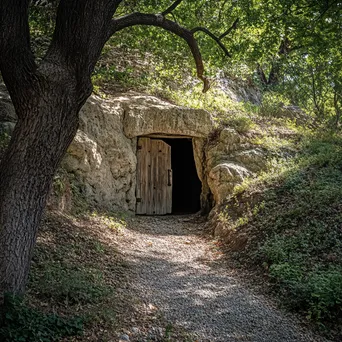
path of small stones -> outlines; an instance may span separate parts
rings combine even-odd
[[[191,216],[169,216],[167,217],[135,217],[133,224],[125,230],[120,244],[120,248],[125,258],[134,267],[134,278],[130,282],[135,291],[147,307],[155,309],[164,316],[167,321],[175,325],[179,325],[195,337],[190,341],[209,342],[251,341],[256,342],[290,342],[327,341],[307,331],[292,319],[284,315],[272,305],[262,296],[254,294],[252,290],[246,288],[242,281],[234,277],[234,272],[221,262],[214,244],[210,239],[205,239],[202,234],[203,224],[196,223]],[[149,339],[134,338],[134,333],[140,329],[132,326],[130,340],[135,341],[148,341]],[[164,340],[152,336],[150,340]]]

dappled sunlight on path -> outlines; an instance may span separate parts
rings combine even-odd
[[[241,282],[234,277],[234,273],[221,263],[213,243],[204,238],[202,232],[203,225],[194,221],[191,217],[177,216],[167,217],[137,217],[127,229],[121,247],[123,253],[125,257],[135,270],[135,278],[132,285],[144,301],[153,305],[169,322],[182,326],[194,335],[198,341],[215,341],[219,342],[240,341],[290,342],[325,341],[312,335],[273,307],[266,299],[247,290]]]

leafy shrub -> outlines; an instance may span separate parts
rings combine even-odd
[[[242,116],[237,116],[227,119],[226,119],[224,123],[230,127],[234,128],[237,131],[242,134],[247,132],[255,127],[253,120],[246,116],[244,116],[240,115]]]
[[[80,304],[97,303],[106,296],[110,294],[110,290],[103,282],[102,274],[98,270],[84,269],[77,269],[66,264],[54,263],[45,263],[42,270],[38,273],[31,275],[36,278],[31,280],[39,285],[39,296],[41,297],[52,298],[58,302],[68,303],[69,305]]]
[[[63,318],[54,314],[45,314],[33,308],[28,307],[21,298],[15,297],[6,297],[6,311],[4,323],[0,331],[0,340],[6,342],[48,342],[59,341],[61,338],[80,335],[83,330],[83,323],[82,319],[77,317],[71,318]]]
[[[227,214],[231,219],[226,222],[229,227],[238,227],[239,217],[248,216],[248,223],[237,229],[246,229],[251,239],[246,250],[235,256],[239,261],[254,266],[263,267],[268,274],[274,289],[291,309],[303,313],[306,317],[319,323],[328,325],[339,320],[342,316],[342,217],[341,213],[342,203],[342,139],[339,135],[310,135],[301,143],[298,155],[291,161],[280,166],[282,172],[273,171],[245,189],[240,195],[240,215],[234,215],[234,202],[229,202]]]
[[[270,268],[270,275],[278,282],[278,286],[283,288],[284,295],[285,293],[288,299],[287,304],[293,309],[304,311],[309,319],[313,319],[319,321],[331,319],[342,313],[342,276],[341,269],[334,267],[324,270],[320,269],[306,272],[300,265],[286,262],[284,263],[273,264]]]
[[[285,101],[286,104],[286,99],[279,94],[278,93],[270,92],[266,92],[263,97],[262,103],[260,107],[259,108],[259,113],[261,116],[268,117],[281,117],[283,114],[283,110],[282,108]]]
[[[319,320],[326,318],[328,319],[342,313],[342,273],[340,268],[332,268],[327,270],[309,274],[308,281],[308,286],[310,297],[308,300],[309,305],[308,310],[309,318],[313,318]]]

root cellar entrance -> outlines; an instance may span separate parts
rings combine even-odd
[[[153,215],[176,214],[194,213],[200,210],[200,205],[201,183],[198,177],[195,164],[192,142],[191,138],[158,138],[142,137],[138,139],[137,154],[137,189],[136,193],[137,201],[137,205],[136,214],[142,214]]]

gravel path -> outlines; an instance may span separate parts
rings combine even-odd
[[[240,280],[234,278],[233,272],[220,262],[218,253],[213,242],[205,240],[201,232],[203,225],[196,223],[192,216],[169,216],[167,217],[138,217],[134,220],[133,225],[126,230],[120,248],[128,261],[135,266],[135,278],[131,283],[143,301],[163,314],[167,321],[183,327],[197,338],[191,341],[205,342],[209,341],[222,342],[238,341],[269,342],[288,342],[327,341],[308,332],[276,309],[263,296],[255,295],[244,287]]]

